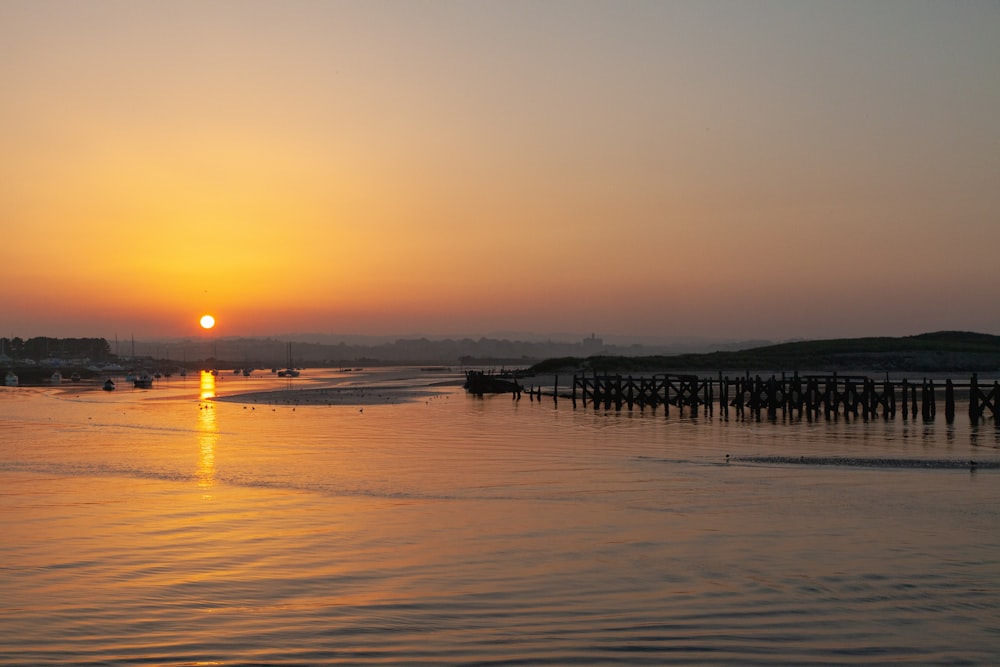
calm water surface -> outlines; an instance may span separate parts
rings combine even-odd
[[[3,389],[0,397],[0,664],[63,664],[393,664],[994,664],[1000,661],[1000,470],[985,468],[893,467],[885,459],[1000,462],[1000,435],[991,420],[974,429],[963,414],[954,424],[894,421],[789,423],[574,408],[566,401],[468,397],[457,387],[412,403],[357,406],[231,403],[206,399],[253,389],[291,387],[288,380],[227,377],[213,385],[209,376],[165,379],[153,390]],[[405,373],[347,377],[309,372],[294,384],[398,381]],[[834,455],[863,465],[820,465]],[[774,463],[767,457],[799,457],[806,462]],[[442,379],[414,371],[419,383]]]

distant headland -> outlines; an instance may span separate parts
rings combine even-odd
[[[776,344],[734,351],[721,351],[693,354],[639,356],[611,356],[599,355],[583,358],[571,357],[548,359],[532,366],[531,371],[541,374],[573,369],[591,369],[599,372],[716,371],[728,369],[752,371],[767,370],[816,370],[831,371],[854,370],[872,372],[986,372],[1000,370],[1000,336],[962,331],[944,331],[903,337],[874,337],[804,341]]]

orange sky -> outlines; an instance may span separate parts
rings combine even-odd
[[[1000,76],[1000,7],[997,3],[599,2],[5,2],[0,3],[0,219],[3,254],[0,336],[196,336],[203,311],[217,315],[220,335],[259,335],[298,332],[452,335],[508,330],[615,335],[769,338],[904,335],[946,328],[1000,333]]]

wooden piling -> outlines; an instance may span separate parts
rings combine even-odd
[[[945,386],[945,413],[946,423],[951,424],[954,420],[955,407],[954,388],[953,383],[951,379],[947,379]]]
[[[728,418],[731,407],[741,418],[749,411],[753,418],[775,420],[780,410],[782,419],[819,418],[821,411],[826,419],[859,416],[867,420],[881,416],[886,420],[895,418],[897,406],[897,386],[886,374],[884,381],[865,376],[773,374],[766,378],[749,374],[733,377],[721,375],[704,378],[693,375],[654,375],[650,377],[600,375],[594,371],[581,374],[574,373],[568,395],[575,406],[579,399],[585,408],[590,400],[596,409],[611,409],[656,407],[662,402],[667,417],[672,405],[694,416],[715,414],[716,402],[720,415]],[[922,417],[924,421],[933,421],[936,415],[938,383],[925,377],[919,384],[919,400],[917,383],[904,379],[898,385],[903,419]],[[1000,383],[995,382],[988,388],[980,385],[977,374],[970,378],[968,414],[976,421],[988,415],[998,416],[1000,401]],[[947,421],[953,423],[957,401],[956,392],[967,386],[947,378],[944,383],[943,404]],[[515,384],[512,397],[517,401],[523,392],[540,401],[544,391],[541,385],[522,386]],[[554,376],[552,389],[554,402],[559,398],[559,377]]]
[[[978,422],[980,413],[979,408],[979,399],[978,378],[976,373],[973,373],[970,382],[969,399],[969,414],[971,421]]]

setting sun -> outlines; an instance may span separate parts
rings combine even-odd
[[[202,316],[200,320],[200,324],[203,329],[212,329],[215,325],[215,318],[211,315],[207,314]]]

